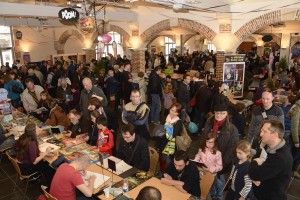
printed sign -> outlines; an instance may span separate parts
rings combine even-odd
[[[72,8],[64,8],[60,10],[58,14],[59,18],[63,19],[61,20],[70,21],[77,21],[79,18],[79,12],[76,10]]]

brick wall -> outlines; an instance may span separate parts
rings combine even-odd
[[[262,28],[271,24],[276,23],[281,21],[281,12],[279,9],[278,11],[274,11],[269,13],[267,13],[248,22],[244,25],[238,30],[234,33],[240,41],[244,39],[250,34]]]
[[[92,59],[96,59],[96,54],[95,49],[87,49],[85,50],[86,54],[86,63],[90,63]]]
[[[145,57],[145,51],[143,50],[135,50],[131,52],[131,66],[132,72],[136,73],[142,71],[144,72],[145,70],[145,62],[146,64]]]
[[[216,80],[218,81],[222,81],[223,79],[223,66],[225,59],[225,54],[223,53],[219,53],[219,51],[216,55],[217,62],[216,69]]]
[[[231,24],[220,24],[219,27],[219,32],[222,33],[231,33],[232,29],[232,28]]]

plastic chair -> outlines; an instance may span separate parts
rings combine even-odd
[[[157,165],[159,157],[159,156],[158,152],[154,149],[155,148],[149,147],[150,161],[150,167],[148,173],[150,176],[154,176],[156,172]]]
[[[45,197],[46,195],[47,200],[58,200],[58,199],[54,197],[49,193],[46,191],[47,187],[43,185],[41,185],[41,189],[43,190]]]
[[[215,177],[216,176],[213,176],[210,172],[206,172],[204,171],[200,168],[198,168],[199,170],[200,175],[201,173],[200,178],[200,185],[201,195],[200,199],[207,199],[208,196],[211,188],[213,184]]]
[[[13,165],[17,173],[16,179],[15,182],[14,189],[12,190],[15,190],[17,182],[18,177],[20,177],[21,180],[26,179],[26,185],[23,198],[25,198],[27,192],[28,184],[30,177],[32,177],[34,175],[39,173],[40,172],[35,172],[29,175],[22,175],[21,171],[17,162],[17,160],[12,157],[11,157],[9,149],[8,151],[7,149],[6,154],[7,156]]]

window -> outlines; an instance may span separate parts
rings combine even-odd
[[[96,48],[96,58],[97,60],[101,58],[101,57],[105,57],[109,54],[113,54],[114,56],[114,52],[112,47],[112,43],[115,41],[117,44],[118,45],[122,46],[122,37],[119,33],[115,32],[108,32],[107,34],[111,36],[112,38],[112,39],[109,43],[105,44],[99,48],[97,44]],[[119,52],[117,49],[117,54],[120,54],[122,58],[123,56],[123,51]]]
[[[211,43],[211,41],[209,41],[208,46],[209,53],[212,49],[214,53],[215,52],[216,54],[216,50],[217,50],[214,44]]]
[[[168,62],[169,56],[169,54],[173,51],[171,50],[176,48],[176,45],[172,39],[168,37],[165,37],[165,51],[166,59]]]
[[[1,60],[0,64],[5,64],[7,61],[9,64],[9,66],[12,66],[13,62],[13,53],[12,49],[13,45],[11,32],[11,28],[8,26],[0,26],[0,62]]]

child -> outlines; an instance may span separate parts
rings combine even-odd
[[[164,89],[163,95],[164,101],[165,115],[166,117],[169,113],[169,110],[171,106],[174,102],[175,98],[173,93],[172,91],[172,87],[170,83],[167,83],[166,87]]]
[[[112,150],[114,146],[114,142],[113,135],[109,129],[107,127],[107,120],[104,116],[100,116],[96,119],[96,123],[99,130],[98,139],[96,145],[99,150],[99,152],[104,153],[106,153],[112,155]]]
[[[230,189],[228,191],[225,200],[242,200],[246,199],[252,187],[252,181],[249,177],[248,173],[248,169],[250,164],[251,154],[251,145],[248,141],[242,140],[238,143],[236,150],[236,154],[239,160],[233,167],[228,181],[232,180]]]
[[[216,143],[216,135],[212,133],[209,133],[206,139],[206,141],[207,142],[203,143],[195,157],[195,161],[205,164],[207,167],[208,168],[203,167],[202,169],[205,171],[208,171],[214,175],[219,171],[222,170],[222,158],[221,153],[222,152],[218,151],[215,141]]]
[[[47,110],[43,111],[39,111],[35,113],[37,114],[33,116],[37,117],[40,121],[44,122],[48,119],[50,111],[50,103],[52,102],[52,98],[51,97],[47,91],[42,91],[40,94],[40,100],[38,104],[38,109],[43,107],[47,109]]]

